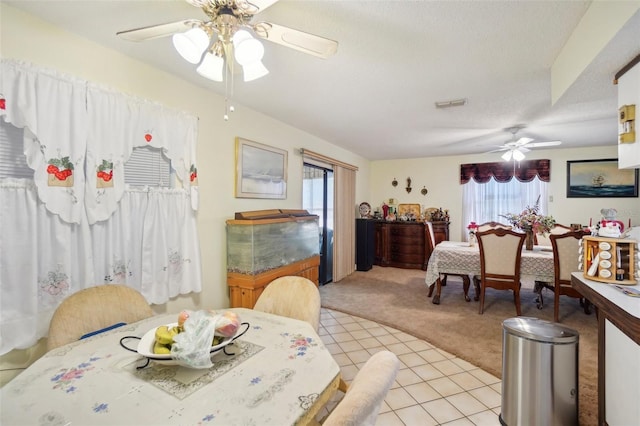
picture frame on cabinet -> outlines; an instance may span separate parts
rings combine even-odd
[[[288,156],[287,151],[249,140],[236,136],[236,149],[235,198],[244,198],[286,199],[287,193],[287,178]]]
[[[639,169],[618,169],[618,160],[614,158],[615,159],[567,161],[567,182],[566,186],[567,198],[615,198],[638,197],[639,191]]]

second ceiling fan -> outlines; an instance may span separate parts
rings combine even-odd
[[[498,152],[505,151],[505,153],[501,156],[503,160],[508,161],[512,160],[519,161],[523,160],[525,157],[525,153],[529,152],[533,148],[556,146],[561,144],[563,142],[559,141],[533,142],[534,138],[524,137],[517,137],[517,133],[525,126],[516,126],[504,129],[512,134],[512,138],[497,149],[488,152]]]

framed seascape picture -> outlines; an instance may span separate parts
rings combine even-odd
[[[235,194],[236,198],[255,198],[278,199],[286,199],[288,153],[287,151],[237,137],[236,142],[236,171]]]
[[[567,161],[567,198],[605,198],[638,197],[639,175],[639,169],[618,169],[618,159],[607,159],[603,160],[591,160]]]

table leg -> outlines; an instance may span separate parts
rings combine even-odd
[[[440,303],[441,288],[442,284],[440,279],[439,277],[436,281],[436,295],[433,297],[432,302],[434,304],[439,305]]]
[[[479,301],[480,297],[480,279],[476,276],[473,277],[473,278],[475,293],[474,301]]]
[[[468,276],[464,275],[461,276],[461,277],[463,281],[463,285],[464,297],[466,302],[470,302],[471,299],[470,298],[468,295],[468,293],[470,285],[470,280]]]

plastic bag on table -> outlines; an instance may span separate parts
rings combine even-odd
[[[181,364],[188,367],[201,369],[213,367],[210,351],[214,336],[216,325],[218,318],[205,311],[197,311],[191,313],[184,323],[184,331],[174,336],[174,342],[171,348],[171,357]]]
[[[179,324],[182,323],[183,331],[175,336],[171,351],[172,358],[181,364],[193,368],[209,368],[213,365],[210,352],[215,335],[225,338],[234,337],[240,325],[240,320],[235,312],[229,311],[218,312],[201,310],[194,312],[182,311],[179,317]]]

